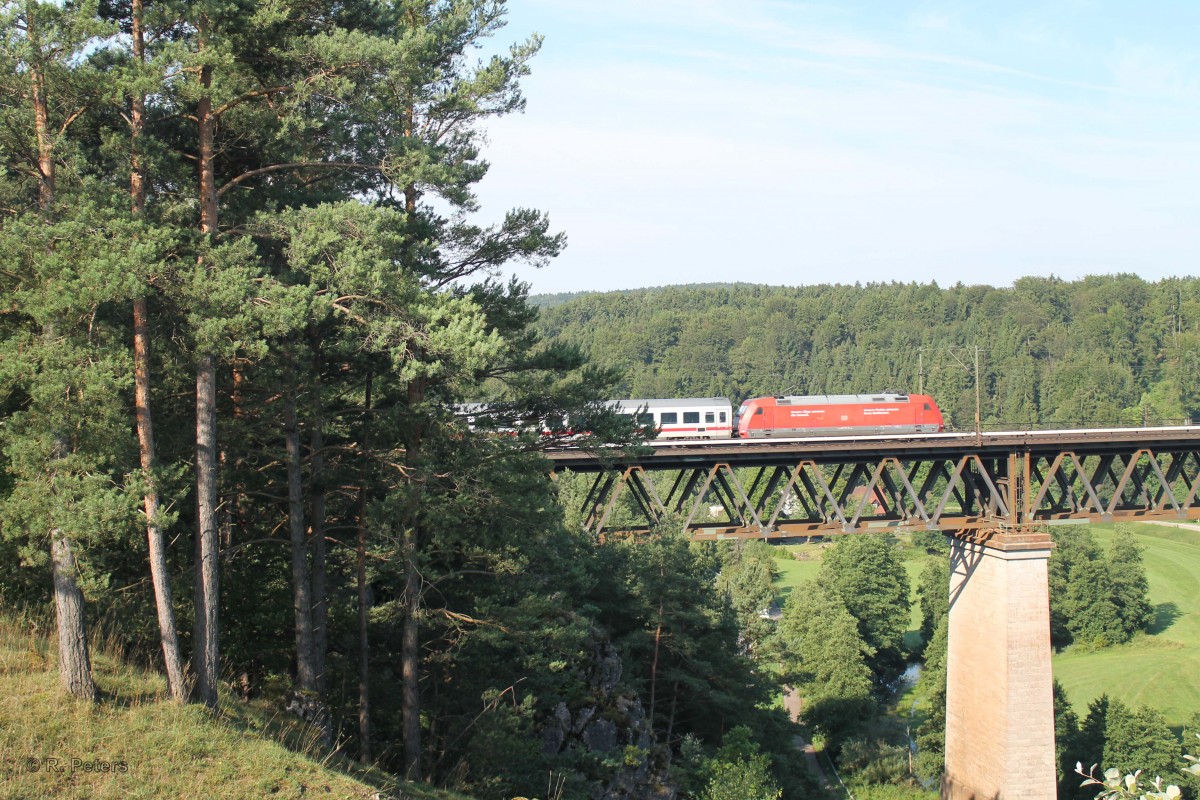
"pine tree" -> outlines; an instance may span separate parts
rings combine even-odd
[[[1133,535],[1119,525],[1110,546],[1108,561],[1109,578],[1113,591],[1113,598],[1126,640],[1147,627],[1154,617],[1154,611],[1148,599],[1149,586],[1140,550]]]
[[[91,673],[81,579],[80,543],[99,536],[120,505],[121,491],[111,489],[112,453],[104,446],[112,401],[119,391],[121,364],[106,348],[104,330],[90,330],[84,321],[103,303],[119,296],[121,281],[112,274],[112,259],[120,250],[91,231],[120,227],[99,197],[82,195],[78,180],[79,156],[67,137],[73,125],[104,95],[106,80],[85,57],[107,31],[96,21],[92,5],[63,6],[31,0],[5,8],[0,23],[4,35],[0,47],[0,92],[6,105],[2,141],[4,193],[14,201],[0,228],[5,305],[19,313],[19,328],[4,339],[3,388],[23,394],[22,410],[14,414],[3,436],[15,485],[8,499],[11,531],[32,534],[34,546],[48,548],[53,579],[61,682],[65,690],[82,699],[94,700],[97,692]],[[64,172],[72,178],[69,189],[60,178]]]
[[[1150,776],[1165,776],[1177,770],[1181,757],[1180,742],[1170,730],[1162,713],[1153,708],[1143,707],[1132,709],[1122,703],[1115,702],[1110,705],[1107,717],[1102,765],[1106,769],[1117,768],[1124,774],[1139,770]]]

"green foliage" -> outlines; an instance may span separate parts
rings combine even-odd
[[[749,729],[739,726],[727,734],[721,747],[707,765],[708,779],[703,790],[699,795],[699,800],[779,800],[783,793],[772,779],[769,756],[759,753],[757,745],[752,741]]]
[[[1050,588],[1052,641],[1059,647],[1072,642],[1094,649],[1127,642],[1139,631],[1145,630],[1154,616],[1148,599],[1149,587],[1140,551],[1128,529],[1118,529],[1105,559],[1091,532],[1086,530],[1066,530],[1053,532],[1056,548],[1050,562]]]
[[[737,617],[740,631],[747,651],[754,654],[760,645],[769,635],[772,629],[772,622],[763,616],[773,602],[773,582],[775,578],[774,553],[771,546],[761,541],[751,540],[735,542],[723,549],[721,571],[718,577],[718,590],[726,593]]]
[[[1079,720],[1069,702],[1064,689],[1056,679],[1053,683],[1053,702],[1054,706],[1057,778],[1060,797],[1070,797],[1079,783],[1073,772],[1073,754],[1069,751],[1080,739],[1080,729]]]
[[[909,623],[909,590],[908,575],[899,557],[895,537],[879,535],[846,535],[838,538],[834,547],[827,552],[821,567],[819,581],[829,592],[837,595],[857,623],[863,640],[872,651],[867,661],[878,689],[882,690],[891,685],[905,669],[904,635]]]
[[[1095,783],[1080,785],[1072,777],[1073,765],[1081,764],[1084,772],[1090,774],[1095,765],[1104,765],[1106,769],[1120,775],[1141,771],[1148,775],[1165,775],[1173,771],[1180,757],[1180,742],[1171,731],[1161,713],[1149,707],[1132,708],[1119,700],[1103,695],[1090,704],[1088,712],[1075,735],[1067,740],[1063,757],[1064,787],[1072,797],[1093,797]]]
[[[950,568],[948,559],[940,558],[928,562],[920,574],[916,591],[921,611],[921,628],[922,640],[926,645],[934,639],[935,632],[949,611],[949,590]]]
[[[946,535],[939,531],[934,531],[920,530],[913,533],[911,537],[913,546],[921,548],[931,554],[949,555],[950,547]]]
[[[804,697],[803,721],[827,739],[828,746],[833,749],[856,732],[867,720],[874,708],[872,674],[867,662],[874,652],[861,636],[858,623],[846,608],[840,596],[820,582],[806,582],[793,592],[784,608],[777,636],[785,680],[796,686]]]
[[[918,688],[924,698],[925,716],[916,732],[917,753],[915,767],[917,773],[924,781],[938,781],[944,769],[946,713],[948,626],[948,616],[942,615],[924,652],[925,662]]]
[[[1139,769],[1150,775],[1165,775],[1175,768],[1180,756],[1180,742],[1171,731],[1161,713],[1154,709],[1146,707],[1132,709],[1119,701],[1112,701],[1109,706],[1105,731],[1105,742],[1101,763],[1108,768],[1116,768],[1125,773]]]

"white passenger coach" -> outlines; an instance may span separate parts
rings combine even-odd
[[[657,439],[729,439],[732,435],[734,422],[732,405],[729,399],[724,397],[706,398],[642,399],[618,400],[612,405],[619,413],[629,416],[637,416],[638,423],[655,425],[659,431]]]

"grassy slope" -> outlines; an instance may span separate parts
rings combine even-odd
[[[0,617],[0,797],[11,798],[264,798],[359,798],[390,797],[429,800],[453,797],[414,786],[400,785],[380,771],[364,769],[341,757],[319,758],[316,748],[305,745],[305,731],[263,708],[230,701],[223,703],[221,717],[215,718],[195,706],[180,706],[165,700],[165,685],[160,676],[127,666],[102,650],[93,653],[95,675],[104,699],[95,706],[74,702],[59,691],[55,653],[44,637],[31,632],[29,620]],[[107,762],[118,771],[94,772],[70,762]],[[50,758],[59,759],[61,773],[43,760],[33,772],[31,762]]]
[[[1091,700],[1103,693],[1137,704],[1154,706],[1163,712],[1172,726],[1182,726],[1194,712],[1200,711],[1200,531],[1153,525],[1130,525],[1142,548],[1150,587],[1150,599],[1159,615],[1150,635],[1141,636],[1128,645],[1090,653],[1068,650],[1055,656],[1053,663],[1055,677],[1062,683],[1073,706],[1082,716]],[[1114,526],[1099,525],[1092,528],[1098,540],[1107,548]]]

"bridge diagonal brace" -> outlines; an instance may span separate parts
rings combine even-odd
[[[993,499],[992,508],[1002,517],[1009,517],[1010,511],[1002,493],[998,489],[978,455],[971,456],[979,467],[979,474],[988,488]]]
[[[885,465],[885,461],[879,461],[871,472],[869,481],[860,499],[855,513],[845,529],[848,532],[857,526],[866,507],[874,495]],[[848,483],[848,488],[853,485]],[[843,499],[847,496],[843,493]]]
[[[879,479],[886,494],[882,496],[877,491],[875,496],[881,507],[881,515],[887,518],[902,519],[905,515],[904,497],[891,476],[890,460],[885,459],[884,466]]]
[[[1034,464],[1032,472],[1040,478],[1040,489],[1030,505],[1031,515],[1035,515],[1040,510],[1054,480],[1057,476],[1065,453],[1059,453],[1054,459],[1044,476],[1040,472]],[[1052,509],[1058,505],[1052,502]]]
[[[1160,487],[1156,497],[1151,497],[1154,509],[1165,512],[1166,504],[1162,499],[1165,498],[1177,514],[1182,514],[1182,510],[1171,487],[1171,483],[1164,474],[1159,463],[1156,455],[1150,451],[1146,450],[1149,460],[1149,464],[1159,482]]]
[[[890,461],[900,476],[902,483],[912,502],[917,515],[928,525],[931,522],[919,495],[915,490],[911,480],[916,471],[916,467],[914,464],[912,474],[907,474],[898,459],[892,458],[887,461]],[[904,513],[903,515],[909,519],[913,518],[911,514]]]
[[[848,508],[848,500],[859,481],[863,478],[864,475],[869,475],[870,471],[866,465],[862,463],[853,464],[840,493],[838,505],[844,508]],[[841,469],[841,464],[836,471],[832,485],[836,485]]]
[[[797,482],[802,465],[798,466],[789,471],[789,478],[780,496],[779,502],[766,523],[768,529],[774,530],[780,517],[792,496],[794,488]],[[814,514],[803,494],[795,491],[795,496],[800,502],[809,518],[815,518]]]
[[[1073,452],[1069,454],[1077,470],[1077,479],[1083,483],[1085,489],[1091,505],[1096,512],[1104,516],[1106,512],[1092,484],[1092,480],[1089,480],[1088,474],[1078,456]]]
[[[1119,479],[1110,473],[1110,477],[1114,483],[1113,494],[1106,508],[1106,513],[1110,519],[1114,512],[1126,504],[1125,493],[1131,485],[1134,490],[1135,497],[1127,503],[1131,504],[1140,500],[1143,509],[1152,508],[1155,504],[1142,476],[1149,472],[1148,468],[1141,467],[1140,463],[1143,457],[1149,456],[1149,461],[1154,461],[1148,450],[1140,449],[1130,455]]]
[[[643,514],[651,526],[657,524],[667,513],[666,508],[659,497],[653,482],[640,465],[627,470],[627,481],[631,491]]]
[[[953,472],[948,476],[946,488],[936,507],[931,520],[936,523],[939,522],[951,496],[957,495],[956,488],[957,483],[961,480],[961,475],[969,458],[965,456],[959,459]],[[960,508],[965,506],[965,503],[960,499]]]
[[[683,508],[686,501],[693,495],[696,485],[706,473],[705,469],[697,467],[690,470],[685,485],[676,499],[674,486],[671,495],[668,499],[668,506],[673,509],[674,513],[683,513]],[[701,497],[706,489],[701,491]],[[678,480],[675,485],[678,486]]]
[[[744,527],[751,520],[759,531],[763,533],[763,527],[759,515],[749,497],[743,488],[733,468],[726,463],[719,477],[724,485],[725,490],[739,507],[738,517]],[[730,484],[737,490],[736,496],[730,489]],[[748,512],[749,520],[745,517]]]
[[[603,526],[603,522],[607,517],[612,505],[615,501],[612,496],[614,483],[617,479],[617,474],[611,471],[599,472],[580,511],[588,510],[584,520],[584,528],[598,533]],[[601,524],[596,524],[599,519]]]
[[[1191,508],[1195,501],[1198,491],[1200,491],[1200,468],[1197,471],[1197,476],[1194,481],[1191,481],[1190,489],[1183,504],[1185,508]]]
[[[946,460],[940,460],[932,462],[929,470],[922,482],[919,492],[920,497],[930,497],[938,479],[943,478],[949,481],[949,471],[946,467]]]
[[[814,499],[822,506],[827,503],[838,523],[844,528],[847,524],[845,515],[842,507],[837,501],[828,482],[825,478],[819,466],[814,461],[804,461],[799,468],[801,481]],[[829,522],[829,516],[822,511],[821,517]],[[840,464],[834,475],[835,482],[840,471]],[[809,477],[810,472],[815,478]],[[811,470],[805,468],[811,466]]]
[[[694,519],[721,465],[717,464],[710,468],[707,472],[702,486],[696,495],[689,512],[684,522],[684,530],[690,530]],[[694,477],[697,479],[702,470],[697,469]],[[692,480],[688,483],[693,485],[696,481]],[[682,496],[679,501],[682,505],[683,498]]]
[[[774,468],[755,506],[757,512],[761,518],[765,513],[769,501],[775,497],[779,484],[783,477],[789,473],[786,467],[779,466]],[[770,516],[770,520],[767,524],[768,529],[773,529],[773,521],[777,518],[779,509],[782,508],[783,503],[781,499],[775,511]],[[749,495],[754,496],[756,486],[752,486]]]

